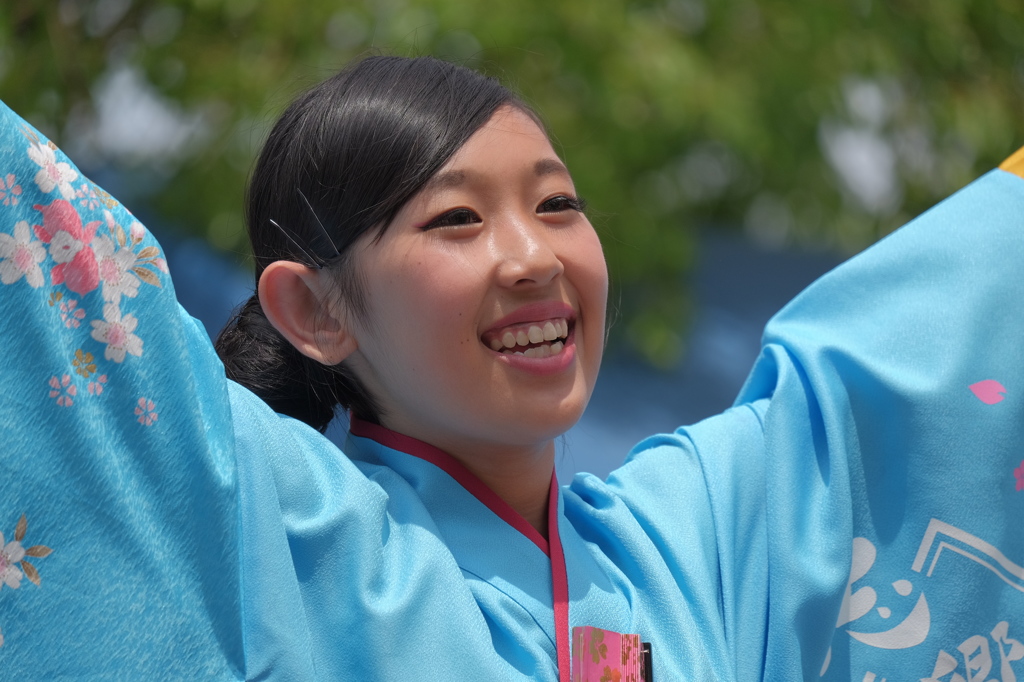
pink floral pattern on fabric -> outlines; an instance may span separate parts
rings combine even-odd
[[[100,198],[92,185],[88,183],[82,183],[76,191],[76,196],[79,200],[80,206],[85,209],[92,210],[98,208],[100,204]]]
[[[137,421],[147,427],[152,425],[158,418],[158,414],[155,410],[156,406],[154,402],[144,397],[138,399],[137,405],[134,409],[134,413],[137,417]]]
[[[635,634],[624,634],[589,626],[572,628],[572,643],[571,678],[572,682],[644,682],[645,678],[640,637]]]
[[[44,558],[50,555],[53,550],[45,545],[36,545],[25,548],[23,542],[27,529],[27,517],[23,514],[19,520],[15,529],[13,541],[5,542],[5,535],[0,531],[0,594],[5,586],[13,590],[20,588],[22,579],[26,578],[37,586],[41,586],[41,577],[34,565],[29,562],[26,558]],[[0,633],[0,647],[4,646],[4,637]]]
[[[20,200],[19,198],[22,193],[22,189],[21,185],[16,183],[16,178],[14,174],[9,173],[4,177],[0,179],[0,199],[5,206],[17,206]]]
[[[59,307],[61,318],[64,322],[65,326],[69,328],[79,328],[81,321],[85,316],[85,310],[81,308],[77,308],[78,301],[74,299],[70,299],[60,303]]]
[[[105,385],[107,381],[107,375],[99,375],[94,381],[90,381],[87,386],[87,389],[90,395],[98,396],[102,394]]]
[[[77,395],[77,386],[71,382],[71,376],[65,373],[60,379],[56,376],[52,376],[48,383],[50,387],[49,396],[51,399],[56,398],[56,404],[62,407],[69,407],[74,404],[73,397]]]
[[[17,176],[31,175],[40,193],[51,195],[38,200],[32,207],[40,218],[4,223],[0,212],[0,284],[16,285],[23,281],[36,290],[50,284],[46,303],[60,316],[58,324],[69,332],[69,348],[95,342],[103,345],[102,361],[121,363],[143,355],[144,342],[139,332],[139,319],[122,306],[138,297],[145,285],[162,287],[160,274],[169,272],[158,247],[142,245],[148,234],[142,225],[132,219],[123,228],[116,216],[131,216],[115,199],[80,174],[57,147],[26,125],[20,128],[27,141],[25,154],[30,162],[8,172],[0,171],[0,203],[13,208],[25,197]],[[102,396],[112,375],[101,371],[96,359],[100,352],[78,347],[69,367],[54,369],[48,383],[49,396],[58,407],[73,407],[80,394],[72,376],[77,375],[87,380],[87,396]],[[151,425],[156,419],[156,413],[148,409],[143,422]]]
[[[1016,479],[1016,491],[1020,491],[1024,490],[1024,460],[1022,460],[1019,467],[1015,468],[1013,472]]]
[[[83,226],[80,215],[68,201],[57,200],[47,206],[37,205],[33,206],[43,214],[43,224],[35,226],[36,235],[45,243],[50,245],[49,252],[51,258],[56,264],[51,271],[51,279],[54,285],[64,284],[73,292],[84,295],[97,288],[99,281],[99,273],[95,253],[90,246],[97,228],[101,225],[101,221],[93,221]]]

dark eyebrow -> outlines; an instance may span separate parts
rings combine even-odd
[[[543,159],[535,163],[534,170],[535,174],[539,177],[551,174],[563,174],[569,177],[569,173],[566,167],[562,162],[555,159]]]
[[[452,170],[439,173],[431,178],[423,187],[423,191],[431,192],[454,188],[464,185],[467,180],[467,173],[460,170]],[[539,177],[552,174],[562,174],[569,176],[568,170],[560,160],[548,158],[537,161],[534,166],[534,174]]]
[[[457,170],[452,170],[439,173],[428,180],[423,187],[423,191],[431,192],[458,187],[462,185],[466,182],[466,172]]]

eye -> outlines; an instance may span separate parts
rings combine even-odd
[[[538,213],[553,213],[567,211],[571,210],[579,212],[585,211],[586,206],[586,202],[581,198],[568,195],[559,195],[543,201],[538,208]]]
[[[473,211],[466,208],[457,208],[437,216],[420,227],[424,231],[437,228],[468,225],[481,222],[483,220]]]

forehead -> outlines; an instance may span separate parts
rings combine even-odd
[[[545,147],[553,153],[548,137],[534,117],[517,106],[505,105],[495,111],[489,120],[469,138],[452,160],[468,149],[470,152],[474,149],[482,150],[485,146],[507,143],[520,143],[535,144]]]
[[[425,186],[424,190],[441,190],[462,185],[477,175],[521,171],[527,171],[534,175],[540,176],[557,173],[568,175],[566,168],[555,152],[546,134],[532,117],[517,107],[506,106],[501,108],[479,129],[463,145]]]
[[[547,136],[542,125],[534,114],[521,106],[513,104],[505,104],[497,109],[484,127],[514,129],[519,132],[528,132],[546,140]]]

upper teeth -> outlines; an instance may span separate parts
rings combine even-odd
[[[548,320],[541,325],[533,325],[513,331],[508,329],[501,337],[496,337],[491,340],[489,345],[494,351],[499,351],[504,348],[510,349],[531,344],[554,341],[568,336],[568,321],[564,319]]]

